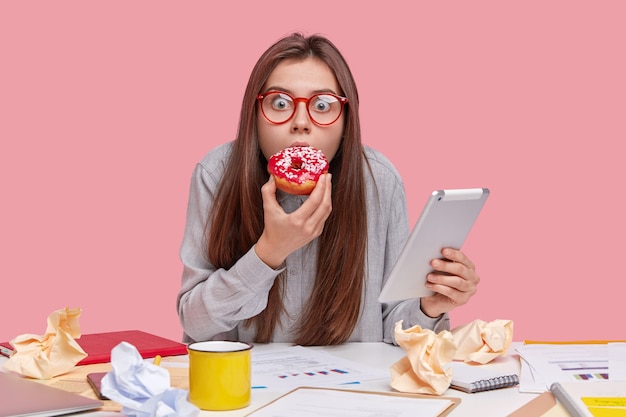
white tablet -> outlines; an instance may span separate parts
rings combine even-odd
[[[379,302],[388,302],[421,297],[434,294],[425,286],[427,274],[431,272],[430,262],[434,259],[442,257],[441,250],[446,247],[460,249],[479,214],[489,194],[489,190],[484,188],[437,190],[432,193],[425,206],[398,259],[384,285],[379,297]]]

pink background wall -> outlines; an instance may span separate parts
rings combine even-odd
[[[512,319],[515,324],[515,339],[626,338],[620,316],[624,314],[623,262],[626,202],[623,195],[626,98],[625,7],[622,1],[576,2],[567,1],[385,2],[385,9],[377,2],[319,1],[310,3],[258,2],[64,1],[0,2],[0,179],[2,198],[0,221],[1,341],[23,333],[44,333],[48,313],[67,306],[84,308],[80,321],[84,333],[139,328],[177,339],[182,335],[174,306],[182,269],[177,255],[184,223],[189,178],[195,163],[212,147],[234,137],[243,90],[254,63],[262,51],[280,37],[295,30],[328,35],[346,55],[360,88],[364,141],[385,153],[396,165],[405,179],[412,224],[416,220],[429,192],[435,188],[490,187],[491,196],[464,249],[477,264],[483,281],[472,303],[453,312],[453,327],[474,320]]]

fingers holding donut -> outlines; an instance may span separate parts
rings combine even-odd
[[[300,208],[291,213],[286,213],[276,200],[276,188],[275,181],[272,177],[262,188],[264,211],[264,230],[255,247],[256,255],[268,265],[273,268],[280,266],[286,257],[293,252],[316,238],[322,233],[324,225],[332,210],[332,187],[330,174],[325,174],[320,177],[316,187]]]
[[[265,227],[267,228],[269,224],[286,224],[291,234],[297,234],[299,230],[303,231],[306,236],[310,236],[307,242],[321,233],[325,222],[328,218],[332,210],[332,183],[331,174],[327,173],[320,177],[315,188],[301,206],[296,210],[288,214],[284,210],[276,200],[276,184],[274,179],[270,177],[267,183],[262,187],[265,221]]]
[[[294,223],[295,231],[301,226],[305,236],[317,237],[321,234],[325,222],[332,210],[331,177],[328,173],[329,163],[322,151],[310,146],[294,146],[283,149],[271,156],[268,162],[268,171],[273,178],[277,189],[292,194],[309,196],[302,206],[292,214],[291,219]]]
[[[331,174],[327,173],[320,176],[315,187],[309,197],[297,211],[301,211],[303,216],[310,218],[312,223],[317,223],[319,226],[319,231],[320,235],[324,224],[332,210],[332,179]]]
[[[279,208],[284,214],[284,212],[278,203],[276,199],[276,184],[274,179],[271,175],[269,179],[261,188],[262,195],[265,214],[267,217],[267,210],[270,208],[274,209]]]

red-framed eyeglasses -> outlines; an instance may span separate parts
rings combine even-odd
[[[282,124],[287,122],[294,116],[298,102],[304,102],[309,116],[314,123],[321,126],[327,126],[332,124],[339,119],[343,111],[344,106],[348,99],[331,93],[323,93],[315,94],[308,98],[300,97],[296,98],[285,92],[279,91],[269,91],[269,92],[258,94],[257,99],[260,103],[261,110],[265,118],[272,124]]]

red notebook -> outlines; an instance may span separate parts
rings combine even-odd
[[[142,358],[151,358],[158,355],[163,356],[168,356],[183,355],[188,354],[186,344],[137,330],[122,331],[90,334],[82,335],[79,339],[75,339],[78,343],[88,355],[80,361],[77,365],[85,365],[89,364],[110,362],[111,354],[111,350],[117,345],[123,341],[130,343],[136,347]],[[13,353],[13,348],[8,341],[0,344],[0,351],[4,356],[9,356]]]

